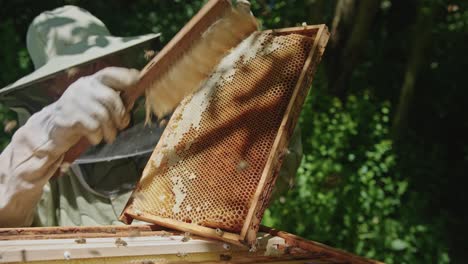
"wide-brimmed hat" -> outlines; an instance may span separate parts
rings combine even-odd
[[[27,48],[35,68],[34,72],[5,87],[0,90],[1,95],[36,84],[72,67],[78,66],[152,40],[158,37],[161,34],[150,34],[132,37],[120,37],[112,36],[103,22],[84,9],[74,6],[65,6],[53,10],[44,12],[35,18],[29,27],[27,34]]]

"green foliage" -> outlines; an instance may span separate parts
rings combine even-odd
[[[17,35],[14,29],[13,19],[5,19],[0,24],[0,43],[2,43],[2,49],[0,49],[0,57],[2,66],[0,72],[0,83],[5,84],[12,82],[24,75],[31,69],[31,61],[25,47],[18,50],[18,46],[22,46],[20,42],[20,36]],[[12,135],[17,128],[16,126],[12,126],[16,121],[16,114],[12,111],[0,103],[0,150],[3,150],[9,142]]]
[[[309,97],[302,115],[302,128],[306,134],[304,138],[305,154],[302,164],[298,171],[296,186],[270,206],[265,216],[264,223],[354,252],[360,255],[385,261],[387,263],[448,263],[448,254],[445,245],[433,239],[439,235],[440,227],[428,225],[419,217],[419,212],[410,210],[408,195],[411,182],[397,167],[398,155],[389,134],[391,106],[388,102],[379,102],[366,90],[358,94],[348,96],[345,103],[334,97],[326,95],[318,89],[314,89]]]
[[[2,105],[0,103],[0,149],[4,149],[7,145],[9,143],[11,136],[17,128],[16,125],[16,115],[11,111]]]

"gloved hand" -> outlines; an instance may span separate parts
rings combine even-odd
[[[113,141],[118,130],[123,128],[129,123],[129,116],[118,93],[135,84],[138,78],[138,71],[121,68],[106,68],[90,76],[81,78],[67,88],[64,94],[54,103],[44,108],[39,112],[31,116],[24,126],[18,129],[12,138],[11,142],[0,155],[0,227],[15,226],[27,226],[32,223],[35,207],[41,196],[43,187],[59,168],[62,162],[65,152],[78,142],[80,138],[85,137],[93,144],[97,144],[104,138],[108,143]]]
[[[57,139],[57,144],[60,150],[68,149],[72,146],[82,137],[86,137],[90,143],[94,145],[100,143],[103,139],[109,143],[113,142],[118,131],[128,126],[130,119],[129,113],[125,108],[121,99],[119,93],[129,87],[135,84],[139,75],[137,70],[129,70],[124,68],[108,67],[90,76],[84,77],[79,79],[68,88],[57,102],[53,104],[53,115],[50,129],[51,137]]]

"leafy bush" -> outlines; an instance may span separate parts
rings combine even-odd
[[[443,229],[425,224],[421,219],[407,190],[411,182],[397,167],[398,156],[389,134],[390,103],[376,101],[368,91],[348,96],[345,105],[338,99],[327,95],[318,89],[313,90],[307,100],[301,119],[301,124],[303,131],[304,157],[298,172],[295,186],[282,196],[274,201],[265,214],[264,224],[286,230],[327,244],[345,249],[357,254],[391,263],[448,263],[449,259],[444,243],[435,239]]]

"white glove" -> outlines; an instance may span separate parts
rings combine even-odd
[[[125,108],[119,94],[119,92],[135,84],[139,75],[137,70],[129,70],[124,68],[108,67],[90,76],[81,78],[71,85],[54,105],[54,114],[50,129],[53,138],[59,139],[58,143],[60,149],[64,148],[68,149],[72,146],[82,137],[86,137],[91,144],[95,145],[104,140],[109,143],[113,142],[118,131],[126,127],[130,121],[130,117],[128,112]]]
[[[117,131],[127,126],[130,120],[127,112],[118,93],[135,84],[138,79],[138,71],[121,68],[110,67],[102,70],[90,76],[81,78],[71,85],[67,89],[58,101],[44,108],[29,119],[24,126],[17,130],[13,137],[11,142],[0,155],[0,227],[15,226],[27,226],[32,224],[35,207],[41,196],[43,187],[54,174],[60,166],[65,152],[78,142],[80,138],[85,137],[93,144],[97,144],[104,139],[109,143],[115,139]]]

